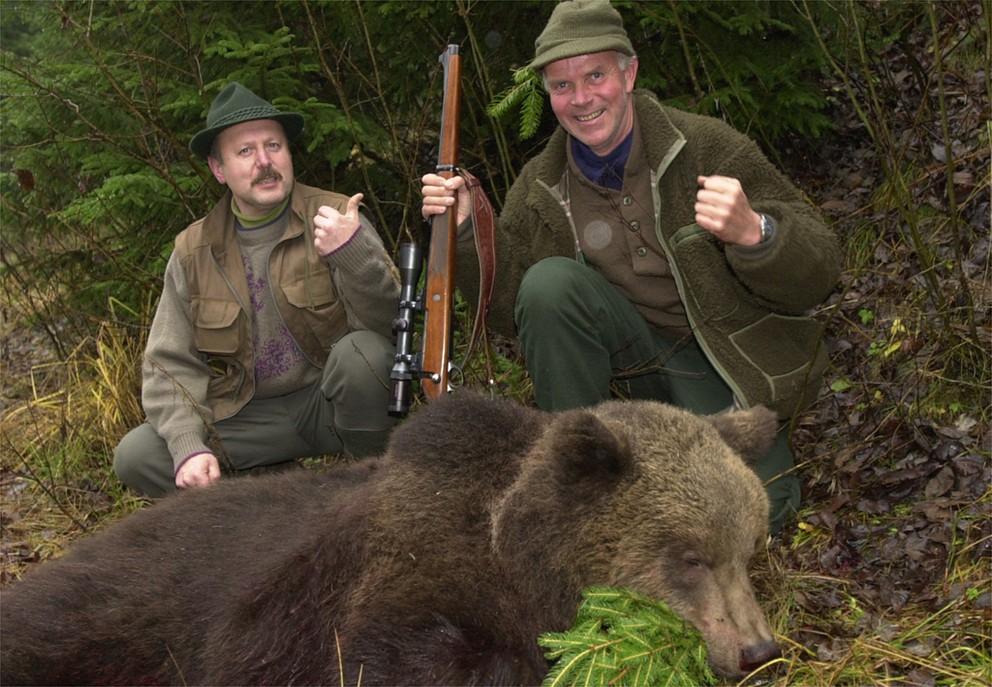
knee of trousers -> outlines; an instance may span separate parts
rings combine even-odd
[[[113,470],[118,479],[128,486],[154,498],[159,497],[170,491],[175,490],[173,460],[164,441],[148,423],[143,423],[125,435],[115,449],[113,461]]]
[[[519,324],[522,317],[531,316],[552,316],[565,310],[570,310],[574,303],[589,302],[588,296],[591,289],[590,278],[598,275],[587,267],[574,259],[558,256],[542,259],[529,268],[523,276],[518,292],[515,305],[516,318]]]
[[[325,368],[322,388],[326,397],[333,399],[337,398],[351,404],[368,405],[372,407],[386,407],[389,388],[389,375],[395,353],[395,346],[386,338],[374,332],[362,330],[351,332],[336,342],[329,355]]]
[[[388,373],[395,353],[394,347],[388,339],[372,331],[360,330],[347,333],[333,345],[326,364],[327,369],[346,369],[357,376],[364,374],[377,377],[384,371]]]

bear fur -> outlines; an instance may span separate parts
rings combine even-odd
[[[702,631],[714,669],[735,678],[778,654],[748,577],[749,562],[767,541],[768,502],[761,484],[739,455],[756,457],[768,449],[776,429],[775,415],[763,407],[704,419],[659,402],[611,401],[590,409],[553,414],[460,391],[432,403],[394,431],[384,457],[330,468],[226,481],[166,498],[76,543],[64,556],[42,565],[0,593],[0,681],[4,684],[349,684],[539,684],[548,670],[537,636],[571,627],[584,589],[593,585],[625,587],[663,600]]]

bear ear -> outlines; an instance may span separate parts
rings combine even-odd
[[[748,463],[753,464],[770,450],[778,428],[777,414],[763,406],[755,406],[747,410],[737,411],[709,416],[705,418],[716,428],[722,439]]]
[[[570,411],[559,415],[551,431],[550,444],[555,450],[554,469],[558,484],[569,489],[570,496],[584,501],[584,497],[604,494],[604,488],[618,481],[628,470],[632,462],[631,448],[627,439],[614,433],[595,414],[585,411]]]

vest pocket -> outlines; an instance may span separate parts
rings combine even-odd
[[[193,323],[194,346],[201,352],[208,355],[230,356],[237,352],[239,339],[237,328],[240,307],[236,302],[212,298],[194,297],[191,304],[191,311]]]
[[[347,320],[344,308],[333,287],[329,274],[325,271],[316,273],[309,282],[304,277],[292,282],[282,284],[282,288],[287,300],[301,315],[306,326],[313,334],[325,352],[330,350],[330,346],[347,332]],[[297,332],[290,322],[291,331]]]
[[[234,412],[217,403],[229,403],[235,401],[245,381],[245,368],[237,358],[241,308],[236,302],[212,298],[194,297],[191,304],[194,344],[212,373],[208,383],[208,401],[218,419],[229,416]]]
[[[309,281],[305,276],[292,281],[284,283],[281,286],[290,304],[299,309],[319,309],[328,307],[337,302],[337,298],[329,275],[326,270],[321,270],[314,273]]]

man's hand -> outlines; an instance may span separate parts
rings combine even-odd
[[[449,179],[433,173],[428,173],[422,177],[422,192],[423,196],[422,217],[427,221],[434,215],[441,214],[453,205],[457,194],[457,224],[464,222],[469,215],[471,204],[471,196],[463,178],[456,175]]]
[[[695,207],[695,222],[725,243],[747,246],[757,245],[761,238],[760,216],[752,210],[738,179],[722,176],[698,176],[698,181],[700,188],[697,192]]]
[[[345,215],[340,213],[330,206],[322,206],[318,209],[318,213],[314,218],[315,247],[321,256],[327,256],[348,242],[357,232],[361,226],[359,215],[359,207],[363,196],[362,192],[354,195],[349,199]]]
[[[218,460],[214,454],[207,452],[195,454],[184,461],[176,473],[175,482],[177,487],[181,489],[207,486],[220,478],[220,469]]]

